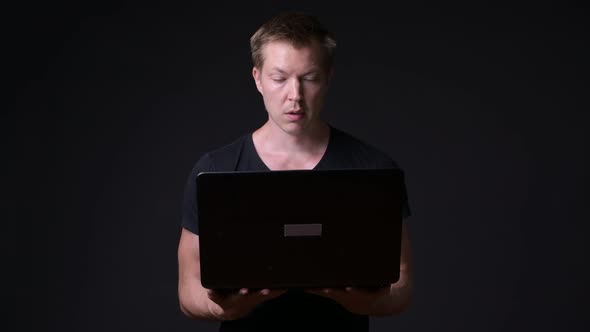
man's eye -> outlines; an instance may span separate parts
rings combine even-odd
[[[277,83],[283,82],[286,80],[283,78],[270,78],[275,82],[279,82]]]
[[[304,77],[304,80],[307,81],[314,82],[318,80],[319,79],[315,76],[307,76],[309,77]]]

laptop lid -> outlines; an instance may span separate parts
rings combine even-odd
[[[203,286],[212,289],[262,288],[369,287],[386,285],[398,281],[401,244],[403,173],[398,169],[346,169],[342,170],[302,170],[247,172],[202,172],[197,177],[197,199],[198,205],[201,277]]]

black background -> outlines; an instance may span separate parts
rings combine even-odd
[[[260,24],[283,8],[303,9],[317,14],[337,35],[339,45],[335,75],[326,106],[325,119],[386,151],[406,170],[412,215],[410,226],[416,273],[416,294],[413,306],[399,317],[372,319],[372,331],[584,331],[588,329],[588,209],[588,107],[587,103],[588,9],[538,5],[527,7],[450,6],[446,1],[436,6],[377,5],[378,2],[315,4],[310,1],[249,1],[242,5],[220,0],[212,4],[150,7],[30,3],[5,8],[4,49],[10,106],[2,112],[4,133],[16,134],[6,149],[4,205],[14,211],[4,243],[14,265],[14,283],[9,284],[21,330],[100,331],[214,331],[218,324],[188,320],[178,311],[176,246],[179,238],[182,191],[188,172],[200,155],[260,126],[266,117],[261,100],[252,80],[248,39]]]

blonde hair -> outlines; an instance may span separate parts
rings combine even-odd
[[[289,43],[296,47],[309,46],[315,39],[319,42],[324,52],[324,69],[327,71],[333,66],[334,62],[336,46],[336,41],[335,36],[324,27],[315,16],[303,12],[295,11],[291,11],[281,13],[273,17],[265,23],[254,33],[250,39],[250,46],[253,65],[261,70],[264,62],[264,58],[262,52],[263,47],[270,42],[279,41],[284,41]]]

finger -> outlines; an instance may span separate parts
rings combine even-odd
[[[306,292],[310,292],[316,294],[326,294],[330,292],[331,291],[327,288],[315,288],[313,289],[307,289]]]
[[[368,287],[360,289],[359,290],[369,293],[379,293],[389,291],[389,287],[385,286],[376,286],[374,287]]]
[[[272,297],[276,297],[286,292],[288,290],[284,289],[263,289],[259,291],[259,294],[266,296]]]
[[[346,287],[344,288],[323,288],[321,291],[325,294],[336,294],[340,293],[340,294],[345,292],[354,290],[354,288],[350,287]]]
[[[287,289],[273,289],[275,290],[271,290],[270,294],[267,296],[274,298],[278,297],[286,293],[287,291]]]
[[[321,289],[309,288],[311,289],[305,289],[304,292],[308,293],[317,294],[321,293]]]
[[[346,291],[350,293],[363,294],[372,294],[376,295],[381,293],[385,293],[389,291],[389,287],[346,287]]]
[[[326,292],[330,292],[331,288],[308,288],[304,291],[311,292],[321,293]]]
[[[218,290],[212,289],[207,289],[207,293],[209,297],[221,297],[225,294],[227,293],[223,292],[222,292]]]
[[[306,292],[326,297],[330,297],[336,296],[344,291],[338,289],[332,288],[321,288],[319,289],[307,289]]]
[[[212,289],[208,289],[207,292],[207,296],[214,302],[218,302],[222,301],[227,298],[230,294],[226,292],[221,292],[217,290]]]
[[[214,290],[210,289],[206,289],[207,293],[207,295],[209,298],[213,298],[217,296],[217,292]]]

